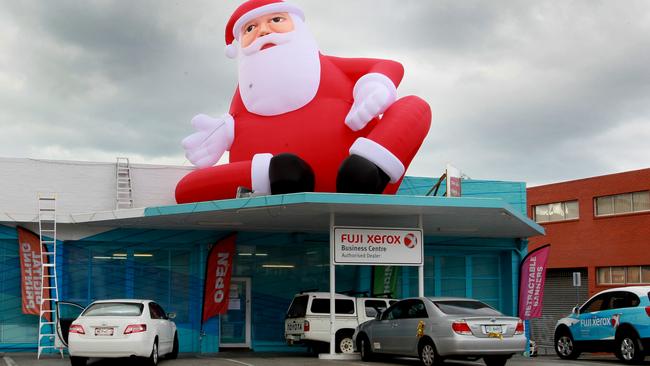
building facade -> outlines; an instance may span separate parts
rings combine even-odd
[[[606,288],[631,285],[650,284],[650,192],[650,168],[527,188],[528,206],[528,215],[545,229],[547,235],[530,238],[529,251],[545,244],[552,244],[549,258],[543,317],[533,323],[533,329],[543,340],[543,345],[550,345],[555,322],[570,312],[573,306],[586,300],[590,296]],[[573,272],[581,275],[581,286],[574,286]]]
[[[328,230],[291,230],[281,225],[294,200],[311,212],[337,204],[354,208],[355,214],[344,214],[341,218],[364,224],[400,224],[377,214],[379,210],[435,211],[424,230],[424,287],[426,295],[476,297],[509,314],[516,314],[519,261],[527,253],[525,235],[505,235],[515,223],[527,232],[540,232],[540,228],[526,218],[525,183],[514,182],[466,180],[462,183],[463,198],[423,197],[435,183],[435,179],[406,177],[396,197],[360,197],[356,195],[323,194],[262,197],[180,205],[173,204],[173,187],[189,168],[181,167],[132,165],[134,209],[115,210],[116,165],[19,159],[0,159],[0,189],[6,193],[0,206],[0,351],[36,350],[38,334],[38,317],[21,312],[21,276],[16,226],[38,232],[36,196],[40,192],[58,192],[57,268],[59,299],[85,305],[97,299],[114,298],[148,298],[158,301],[167,312],[175,312],[181,352],[213,353],[232,345],[244,345],[256,351],[288,350],[283,338],[285,313],[294,295],[302,290],[328,290],[330,244]],[[209,246],[233,232],[237,233],[230,307],[228,313],[201,323],[204,273]],[[372,266],[337,266],[336,271],[336,291],[370,291],[372,287]],[[394,298],[416,296],[418,291],[418,268],[400,267]]]

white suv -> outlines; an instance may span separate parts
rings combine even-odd
[[[314,351],[325,350],[330,340],[330,292],[308,292],[295,295],[285,317],[285,340],[290,345],[299,344],[306,345]],[[354,344],[351,338],[357,326],[364,322],[375,318],[376,314],[384,310],[396,301],[395,299],[362,297],[358,298],[340,294],[335,294],[335,305],[336,313],[334,326],[336,345],[336,352],[350,353],[354,351]]]

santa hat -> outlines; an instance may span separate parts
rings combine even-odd
[[[304,21],[304,12],[294,5],[287,3],[282,0],[248,0],[240,5],[232,14],[226,26],[225,32],[226,50],[226,55],[230,58],[235,58],[237,55],[237,47],[232,43],[236,40],[239,40],[239,34],[243,25],[247,22],[259,16],[271,13],[284,12],[288,12],[297,15]]]

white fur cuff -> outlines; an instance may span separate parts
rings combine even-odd
[[[390,183],[395,183],[403,176],[405,169],[401,161],[387,149],[381,145],[373,141],[366,138],[360,137],[353,144],[349,150],[350,154],[358,155],[367,159],[375,164],[390,177]]]
[[[253,156],[251,168],[251,174],[252,190],[257,194],[271,194],[271,190],[269,174],[269,168],[271,159],[273,155],[269,153],[261,153]]]

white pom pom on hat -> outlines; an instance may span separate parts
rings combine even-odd
[[[225,53],[228,58],[236,58],[238,53],[238,47],[233,42],[239,39],[239,31],[244,24],[252,19],[265,14],[281,12],[288,12],[297,15],[304,21],[304,14],[301,9],[292,4],[287,3],[281,0],[248,0],[240,5],[232,14],[226,26],[225,33],[225,40],[226,44]]]

